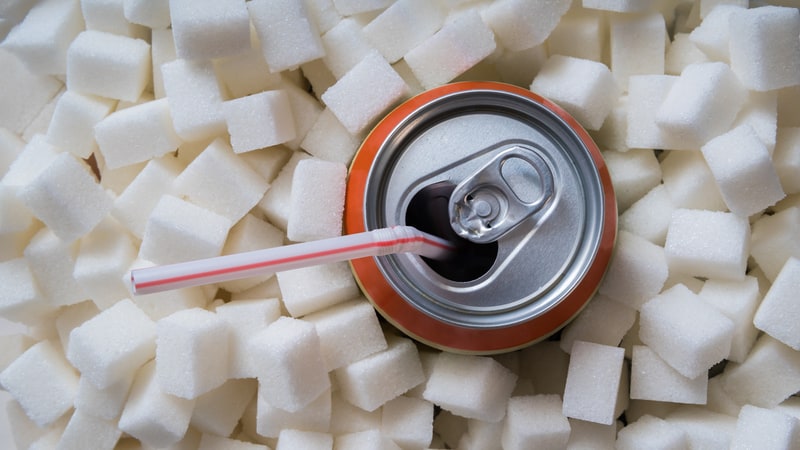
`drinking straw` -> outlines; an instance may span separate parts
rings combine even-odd
[[[131,284],[134,295],[140,295],[187,287],[214,283],[317,265],[360,258],[398,253],[411,253],[433,259],[444,259],[455,248],[450,242],[409,226],[395,226],[355,234],[253,251],[166,265],[131,270]]]

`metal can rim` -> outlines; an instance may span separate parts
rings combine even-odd
[[[617,208],[609,172],[599,149],[586,131],[571,115],[554,103],[528,90],[504,83],[487,81],[472,81],[448,84],[424,92],[406,101],[385,116],[366,137],[354,158],[350,168],[345,204],[344,225],[346,234],[367,231],[363,207],[366,193],[365,189],[372,165],[383,143],[405,119],[415,111],[438,98],[461,92],[478,90],[501,91],[524,97],[542,106],[559,117],[573,129],[596,166],[602,187],[605,214],[602,220],[602,230],[597,252],[589,269],[573,290],[560,301],[559,306],[519,324],[503,328],[477,329],[443,322],[424,313],[405,301],[392,287],[384,277],[373,257],[351,261],[352,271],[363,293],[385,319],[413,338],[433,347],[454,352],[472,354],[487,354],[505,352],[524,347],[545,338],[554,333],[579,313],[598,288],[610,261],[617,233]]]

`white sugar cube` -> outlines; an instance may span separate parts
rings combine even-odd
[[[363,33],[366,38],[390,63],[394,63],[402,58],[406,53],[432,35],[442,26],[445,18],[445,12],[439,3],[416,0],[400,0],[395,2],[364,27]]]
[[[781,412],[749,405],[745,405],[739,414],[735,430],[731,442],[731,449],[740,450],[752,448],[775,449],[790,449],[800,445],[800,421],[796,418]]]
[[[221,436],[230,436],[233,432],[248,405],[255,398],[257,387],[257,381],[250,379],[242,380],[229,380],[220,386],[196,398],[190,423],[192,427],[200,431]]]
[[[67,55],[67,88],[78,92],[134,102],[141,96],[150,78],[151,65],[150,58],[150,45],[143,40],[92,30],[81,32],[70,45]]]
[[[571,351],[573,344],[576,340],[612,346],[618,346],[626,332],[632,327],[636,318],[636,309],[612,300],[602,295],[597,295],[587,305],[583,311],[563,330],[560,341],[561,349],[568,353]]]
[[[339,449],[362,450],[400,450],[399,446],[386,436],[382,435],[379,429],[371,429],[363,431],[346,434],[342,434],[335,437],[334,442],[334,448]]]
[[[313,432],[329,432],[332,418],[332,396],[329,389],[323,392],[306,406],[294,412],[290,412],[272,405],[263,395],[258,395],[256,403],[256,430],[259,435],[271,438],[279,437],[282,431],[288,429],[303,430]]]
[[[161,67],[164,64],[177,59],[177,57],[172,29],[168,28],[166,29],[155,29],[151,30],[152,79],[154,96],[156,99],[165,97],[165,92]]]
[[[740,404],[748,403],[765,408],[772,408],[782,402],[800,389],[800,354],[779,341],[766,334],[760,337],[743,363],[739,365],[727,367],[722,376],[723,389],[735,401]]]
[[[495,33],[500,44],[511,51],[518,51],[531,48],[544,42],[557,25],[562,16],[568,11],[571,2],[567,0],[560,0],[545,2],[534,2],[523,0],[503,0],[490,4],[482,13],[482,17]],[[529,25],[536,22],[536,26]]]
[[[714,137],[728,130],[745,100],[745,91],[728,65],[720,62],[693,64],[685,68],[665,97],[655,116],[656,124],[674,135],[678,141],[676,149],[697,149]]]
[[[256,377],[255,364],[248,350],[248,339],[265,328],[280,317],[280,303],[278,299],[267,299],[235,300],[227,303],[216,308],[216,314],[227,323],[230,332],[229,365],[228,373],[230,378],[252,378]]]
[[[652,188],[658,185],[662,176],[661,169],[653,151],[645,149],[632,149],[625,152],[607,151],[602,154],[608,166],[618,205],[619,211],[624,211],[632,204],[643,196]]]
[[[59,98],[47,131],[47,138],[50,143],[61,149],[68,151],[81,158],[87,158],[97,147],[94,138],[94,126],[111,112],[115,105],[112,100],[91,96],[82,95],[72,91],[67,91]]]
[[[72,408],[78,385],[78,375],[63,355],[57,345],[51,341],[41,341],[27,350],[0,373],[0,383],[5,391],[9,392],[20,405],[30,419],[40,427],[44,427],[56,421]]]
[[[338,369],[334,372],[342,397],[355,406],[370,412],[375,410],[387,402],[406,392],[424,381],[424,377],[417,349],[414,343],[407,339],[396,337],[388,338],[388,349],[371,355],[358,361]]]
[[[624,356],[624,349],[605,345],[579,341],[575,341],[571,350],[571,355],[563,402],[563,414],[568,417],[609,425],[616,421],[617,401],[619,391],[622,387],[621,381]]]
[[[304,159],[311,158],[311,156],[304,152],[293,152],[289,160],[283,165],[277,176],[273,181],[269,189],[264,196],[258,207],[270,222],[283,230],[286,229],[288,220],[291,195],[291,186],[293,175],[298,163]]]
[[[313,324],[297,319],[283,317],[271,323],[268,327],[251,338],[248,345],[255,360],[256,371],[260,382],[259,395],[269,400],[270,404],[290,412],[296,412],[307,406],[330,387],[330,382],[321,354],[319,337]]]
[[[359,145],[359,141],[352,135],[347,130],[336,117],[331,110],[326,108],[321,113],[313,125],[304,138],[300,145],[303,149],[313,156],[320,159],[345,164],[349,164]]]
[[[90,299],[73,305],[70,305],[59,310],[57,317],[55,319],[55,327],[64,352],[68,350],[70,332],[88,320],[97,315],[100,311]]]
[[[64,74],[66,70],[67,53],[69,44],[83,30],[84,26],[80,5],[76,2],[64,2],[57,0],[41,2],[32,8],[18,26],[14,27],[5,38],[2,45],[18,56],[33,73],[40,74]]]
[[[634,75],[629,77],[628,88],[627,129],[626,143],[629,148],[647,148],[651,149],[678,148],[677,139],[655,124],[655,117],[659,107],[676,81],[678,77],[667,75]]]
[[[347,169],[344,164],[314,159],[307,159],[299,162],[293,175],[290,208],[287,226],[287,238],[292,241],[309,241],[340,236],[342,232],[342,219]]]
[[[534,79],[530,87],[531,90],[555,102],[573,116],[586,128],[592,130],[599,129],[610,112],[619,95],[616,83],[609,69],[600,62],[560,55],[553,55],[546,62]]]
[[[312,312],[317,311],[344,301],[356,298],[360,293],[347,263],[331,263],[323,265],[304,268],[281,272],[276,275],[281,289],[283,303],[290,314],[295,317],[300,317]]]
[[[375,312],[371,304],[361,299],[350,301],[307,315],[303,318],[314,324],[319,335],[322,354],[327,371],[333,370],[355,362],[372,354],[386,349],[387,345]]]
[[[797,332],[797,324],[800,319],[800,309],[795,299],[796,294],[800,281],[800,259],[791,257],[786,262],[759,306],[754,318],[753,322],[757,328],[767,333],[771,336],[796,350],[800,350],[800,337]]]
[[[55,312],[55,306],[45,297],[41,293],[26,260],[21,257],[0,263],[0,282],[7,288],[0,290],[0,313],[6,318],[13,321],[34,323],[40,320],[43,316],[47,316]]]
[[[701,152],[693,151],[678,151],[669,153],[661,164],[664,185],[675,208],[703,209],[717,211],[723,211],[727,208],[711,171]]]
[[[77,409],[70,419],[59,442],[57,448],[66,450],[71,449],[79,450],[88,448],[101,449],[110,449],[114,448],[122,433],[117,427],[115,423],[111,421],[93,416]]]
[[[214,450],[218,449],[235,450],[269,450],[269,448],[265,445],[248,442],[207,433],[202,433],[197,450]]]
[[[494,39],[494,34],[476,11],[469,11],[457,15],[445,23],[440,30],[407,53],[404,59],[424,88],[429,89],[448,82],[462,74],[495,51],[497,45]]]
[[[295,126],[295,138],[283,144],[292,150],[298,150],[303,140],[314,125],[317,119],[322,112],[323,108],[318,100],[310,93],[293,83],[285,82],[280,85],[282,90],[288,95],[289,103]]]
[[[244,153],[239,156],[244,160],[269,183],[275,181],[277,176],[283,167],[295,153],[285,146],[279,145],[268,148]],[[303,152],[296,152],[296,154],[303,154]]]
[[[36,280],[39,290],[48,301],[55,306],[68,305],[78,303],[86,299],[86,293],[74,277],[75,258],[79,243],[65,241],[57,236],[49,229],[43,228],[32,237],[24,252],[30,270]]]
[[[669,423],[660,418],[648,415],[645,415],[621,429],[618,433],[616,444],[616,448],[620,450],[634,450],[644,448],[651,448],[672,449],[687,448],[688,443],[684,431],[676,426]]]
[[[506,405],[517,381],[517,376],[492,358],[441,353],[435,362],[423,393],[423,398],[459,416],[493,422],[497,422],[503,419]]]
[[[87,30],[95,30],[132,37],[146,37],[146,31],[143,27],[128,21],[124,14],[124,0],[84,0],[80,2],[81,8],[85,24]]]
[[[305,431],[289,429],[285,429],[280,432],[277,445],[275,450],[291,450],[301,448],[309,450],[329,450],[333,449],[334,437],[328,433]]]
[[[602,15],[588,14],[581,10],[576,10],[562,16],[556,27],[548,37],[547,42],[547,48],[550,55],[564,55],[596,61],[603,61],[603,52],[607,42],[607,36],[604,18]]]
[[[105,191],[96,181],[88,166],[69,153],[62,153],[54,159],[27,185],[20,189],[18,196],[25,205],[61,239],[69,242],[83,236],[96,226],[111,209],[112,201]]]
[[[800,192],[800,181],[794,176],[800,168],[800,128],[779,128],[777,134],[775,150],[773,157],[773,161],[784,191],[791,194]]]
[[[108,387],[130,375],[155,355],[156,324],[130,300],[125,299],[85,322],[70,333],[70,341],[66,357],[94,386],[100,389]]]
[[[126,401],[135,376],[136,372],[131,372],[122,379],[103,389],[99,389],[92,384],[87,378],[82,376],[79,382],[78,389],[75,400],[75,408],[93,416],[107,420],[113,420],[119,417],[122,411]]]
[[[731,30],[735,30],[730,37],[730,49],[731,67],[746,87],[760,92],[800,84],[800,43],[796,37],[800,32],[800,12],[796,8],[767,6],[762,8],[744,9],[733,13],[729,18]]]
[[[230,220],[213,212],[170,195],[163,195],[156,205],[147,221],[140,249],[139,257],[158,264],[166,264],[197,259],[201,259],[220,255],[228,232],[233,224]]]
[[[682,375],[692,379],[698,377],[715,364],[729,355],[735,325],[729,318],[714,308],[700,301],[695,294],[683,285],[676,285],[643,305],[640,312],[640,337],[643,343],[650,347],[656,354]]]
[[[222,362],[228,359],[229,337],[228,323],[214,313],[198,308],[194,308],[178,312],[157,321],[156,356],[156,378],[162,391],[181,398],[194,399],[222,385],[228,379],[228,366]]]
[[[562,412],[562,401],[558,395],[552,394],[550,395],[543,395],[512,397],[508,402],[507,413],[501,439],[503,449],[512,450],[519,450],[533,448],[565,448],[569,438],[570,430],[569,422]]]
[[[709,59],[703,51],[701,51],[692,39],[690,34],[684,33],[676,33],[674,36],[665,56],[665,73],[671,75],[679,75],[688,65],[709,62]],[[696,27],[695,31],[700,29]]]
[[[245,2],[241,0],[226,0],[222,1],[206,0],[201,2],[189,0],[169,0],[171,24],[175,38],[176,49],[178,57],[186,59],[202,60],[230,56],[243,52],[250,48],[250,34],[249,19]]]
[[[284,233],[276,227],[252,215],[248,214],[233,227],[229,233],[222,253],[226,255],[275,247],[283,245]],[[272,278],[273,273],[265,273],[261,275],[219,283],[221,287],[233,293],[241,292],[251,288]]]
[[[177,159],[171,156],[165,156],[161,158],[150,160],[124,190],[114,200],[111,214],[135,236],[139,239],[143,236],[147,219],[163,193],[171,192],[172,183],[182,169]]]
[[[405,95],[407,91],[407,86],[403,80],[381,55],[376,52],[372,52],[363,59],[343,76],[321,96],[323,102],[351,134],[356,134],[364,129]]]
[[[234,152],[239,153],[250,151],[286,142],[296,137],[295,125],[288,96],[285,92],[278,90],[273,90],[223,102],[223,112],[231,138],[231,142]]]
[[[610,68],[620,86],[624,89],[628,87],[628,79],[633,75],[653,74],[658,75],[664,73],[666,30],[664,18],[659,12],[650,12],[642,15],[616,15],[610,21]]]
[[[95,127],[95,137],[106,164],[108,168],[112,169],[149,160],[164,155],[177,149],[182,142],[174,130],[167,99],[163,98],[133,106],[113,113],[98,123]]]
[[[433,424],[434,408],[433,404],[422,399],[400,396],[386,403],[382,408],[382,418],[381,431],[383,435],[388,437],[398,445],[404,448],[424,448],[431,443],[433,432]]]
[[[30,72],[14,54],[7,50],[0,48],[0,62],[2,62],[0,73],[7,82],[0,89],[0,99],[5,107],[0,112],[0,125],[12,132],[22,134],[26,128],[63,87],[63,83],[51,76],[35,75]]]
[[[222,95],[213,66],[210,61],[196,62],[183,59],[177,59],[162,65],[160,69],[162,74],[165,92],[168,99],[172,118],[176,133],[184,140],[190,141],[218,135],[225,131],[225,122],[222,112]]]
[[[631,308],[640,309],[642,305],[661,291],[667,279],[669,271],[664,248],[650,242],[643,238],[623,230],[619,234],[613,256],[605,277],[599,288],[600,293]]]
[[[269,66],[273,72],[283,71],[287,69],[294,69],[302,64],[322,57],[325,53],[316,24],[309,14],[304,2],[296,0],[280,0],[276,1],[256,0],[247,3],[249,14],[261,42],[263,54]]]
[[[657,245],[664,245],[669,224],[671,220],[672,212],[676,209],[664,184],[659,184],[634,203],[619,216],[619,228],[640,236]]]
[[[692,43],[711,59],[717,61],[730,62],[730,57],[729,44],[731,35],[730,30],[730,18],[732,14],[742,9],[742,5],[720,5],[710,10],[701,23],[690,33],[689,38]]]
[[[800,242],[796,238],[795,231],[800,224],[800,207],[790,207],[773,215],[764,215],[753,224],[751,239],[752,243],[751,253],[755,261],[762,270],[768,280],[774,281],[783,266],[790,256],[800,257]]]
[[[727,415],[713,412],[699,406],[683,406],[672,412],[665,418],[667,422],[684,431],[689,448],[729,448],[736,424],[736,418]]]
[[[731,280],[740,280],[744,277],[750,245],[749,226],[747,219],[731,213],[684,209],[679,209],[674,212],[669,227],[665,247],[665,254],[671,271],[688,275]]]
[[[632,354],[630,396],[635,399],[653,400],[677,403],[698,404],[706,404],[707,395],[708,375],[704,373],[694,378],[688,378],[682,375],[670,366],[648,347],[644,346],[634,346]]]
[[[123,0],[123,12],[124,16],[129,22],[146,26],[152,29],[166,29],[171,23],[170,17],[169,0]]]
[[[250,40],[252,48],[236,55],[218,59],[214,61],[214,69],[221,85],[225,87],[230,98],[238,98],[267,90],[274,89],[280,85],[281,77],[280,73],[273,73],[265,60],[259,40],[254,28],[251,26]]]
[[[337,24],[342,18],[342,16],[336,8],[333,0],[310,0],[304,3],[309,15],[317,25],[321,33],[324,33]]]
[[[340,78],[371,52],[376,50],[367,40],[361,26],[354,18],[345,18],[336,24],[321,37],[323,46],[325,50],[325,56],[321,59],[336,79]]]
[[[177,443],[183,438],[187,431],[195,401],[184,399],[167,394],[162,391],[156,378],[156,372],[155,361],[151,361],[143,366],[137,373],[127,401],[120,417],[118,424],[119,429],[150,447],[161,448]]]
[[[191,202],[220,215],[233,222],[237,222],[260,201],[268,187],[266,181],[244,161],[236,157],[231,148],[224,140],[217,138],[183,170],[173,182],[174,193],[182,196]]]
[[[779,178],[766,147],[752,128],[745,124],[713,139],[702,147],[703,154],[721,191],[723,198],[731,211],[742,216],[749,216],[774,204],[785,196]]]
[[[341,395],[339,390],[333,392],[331,399],[331,411],[329,431],[335,435],[373,429],[379,429],[381,425],[381,416],[382,410],[379,408],[371,412],[365,410],[353,405]]]
[[[761,298],[757,279],[748,275],[743,281],[707,280],[699,292],[700,299],[714,307],[731,319],[735,325],[734,335],[728,360],[741,363],[745,359],[756,339],[758,333],[753,323],[753,318]]]

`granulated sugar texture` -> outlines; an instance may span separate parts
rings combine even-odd
[[[800,448],[800,28],[800,2],[790,0],[7,0],[0,3],[0,358],[0,447],[26,449],[479,449],[656,448],[796,450]],[[563,107],[588,130],[604,154],[618,198],[620,231],[615,254],[597,297],[561,334],[503,356],[455,355],[421,345],[380,319],[344,263],[144,296],[130,294],[130,269],[340,236],[348,163],[371,128],[393,107],[416,94],[452,81],[497,80],[530,89]]]

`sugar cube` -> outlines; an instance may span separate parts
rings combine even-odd
[[[302,320],[285,317],[281,317],[250,339],[248,346],[254,358],[256,371],[260,384],[259,393],[273,405],[289,412],[296,412],[307,406],[330,387],[330,381],[321,355],[319,337],[313,324]]]
[[[174,193],[182,196],[191,202],[220,215],[233,222],[237,222],[260,201],[268,187],[266,181],[244,161],[236,157],[231,148],[224,140],[217,138],[175,178],[173,184]]]
[[[800,223],[800,207],[791,207],[771,215],[765,215],[759,218],[753,225],[751,239],[752,243],[751,254],[758,265],[763,271],[768,280],[774,281],[787,259],[792,256],[800,258],[800,243],[796,238],[795,230]]]
[[[342,219],[347,169],[344,164],[313,159],[299,161],[293,176],[290,209],[287,226],[287,238],[293,241],[309,241],[340,236],[342,232]]]
[[[735,431],[732,438],[730,448],[736,450],[753,448],[776,449],[785,449],[794,448],[800,445],[800,423],[797,418],[788,415],[781,412],[749,405],[745,405],[739,414]]]
[[[620,229],[642,237],[657,245],[664,246],[668,228],[672,213],[675,207],[664,184],[658,184],[635,202],[619,216],[619,225]]]
[[[317,311],[344,301],[356,298],[360,293],[347,263],[331,263],[323,265],[291,270],[277,273],[277,278],[281,290],[283,303],[290,315],[300,317],[312,312]]]
[[[296,430],[290,429],[285,429],[280,432],[277,445],[275,450],[290,450],[300,448],[311,450],[328,450],[333,449],[334,437],[328,433]]]
[[[666,239],[665,253],[670,270],[688,275],[731,280],[740,280],[744,277],[750,245],[749,224],[746,218],[730,213],[714,211],[678,209],[673,212]]]
[[[435,363],[423,393],[423,398],[459,416],[493,422],[498,422],[504,418],[506,405],[518,378],[515,374],[491,358],[476,356],[459,355],[448,353],[441,353]]]
[[[531,48],[544,42],[556,27],[562,17],[568,10],[570,6],[570,1],[560,0],[544,2],[534,2],[523,0],[504,0],[490,4],[482,13],[482,17],[495,33],[500,44],[511,51],[518,51]],[[528,25],[534,22],[538,25],[534,27]]]
[[[394,63],[401,59],[406,53],[432,35],[442,26],[445,18],[445,12],[439,3],[416,0],[400,0],[393,3],[362,29],[366,38],[390,63]]]
[[[351,134],[357,134],[369,125],[391,106],[405,95],[407,91],[407,86],[403,80],[381,55],[376,52],[372,52],[365,57],[326,91],[322,94],[321,99],[324,103]]]
[[[433,425],[434,407],[432,403],[421,399],[404,396],[400,396],[384,404],[382,408],[381,432],[403,448],[422,448],[428,446],[431,442],[433,431]]]
[[[106,309],[130,294],[121,278],[126,274],[136,256],[136,249],[129,234],[118,224],[110,219],[101,223],[81,240],[79,251],[75,259],[73,277],[89,299],[90,297],[99,308]]]
[[[157,100],[144,103],[114,112],[95,125],[95,137],[102,155],[108,168],[113,169],[159,157],[175,150],[180,146],[181,140],[174,130],[167,98]]]
[[[223,102],[223,112],[231,138],[231,144],[235,153],[240,153],[254,150],[286,142],[296,137],[295,125],[288,96],[285,92],[278,90],[273,90]]]
[[[323,109],[318,100],[311,94],[302,88],[295,84],[290,82],[285,82],[280,85],[282,89],[288,96],[291,111],[295,126],[295,138],[283,144],[291,150],[298,150],[302,141],[313,126]]]
[[[406,392],[424,381],[424,377],[416,346],[410,340],[397,337],[387,338],[388,347],[386,350],[376,353],[334,371],[342,397],[355,406],[370,412],[375,410],[387,402]]]
[[[144,233],[147,219],[163,193],[170,193],[174,180],[181,171],[182,167],[174,157],[168,155],[163,157],[150,160],[131,182],[114,200],[111,215],[123,225],[136,237],[141,239]]]
[[[55,312],[55,306],[45,297],[41,293],[35,279],[25,258],[21,257],[7,261],[0,262],[0,280],[5,289],[0,290],[0,311],[5,318],[15,321],[35,323],[43,316],[48,316]]]
[[[277,176],[273,181],[269,189],[264,196],[258,207],[270,222],[284,231],[287,226],[291,193],[291,186],[293,175],[298,163],[304,159],[311,158],[311,156],[304,152],[294,152],[289,159],[281,168]]]
[[[169,0],[123,0],[123,13],[125,18],[132,23],[143,25],[152,29],[166,29],[171,24],[170,15]]]
[[[701,152],[693,151],[680,151],[669,153],[663,160],[661,164],[663,183],[675,208],[702,209],[716,211],[725,211],[727,207],[711,171]]]
[[[121,435],[121,430],[119,430],[114,422],[101,418],[95,417],[80,410],[76,410],[69,421],[58,444],[57,448],[66,450],[71,449],[77,450],[90,448],[97,449],[114,449]]]
[[[501,439],[503,449],[514,450],[519,450],[538,447],[547,448],[565,448],[570,434],[570,423],[562,413],[562,400],[557,394],[544,395],[524,396],[509,398],[507,412]]]
[[[665,56],[665,73],[669,75],[679,75],[688,65],[709,62],[709,58],[705,54],[692,39],[690,34],[684,33],[676,33],[674,36]],[[700,30],[697,27],[695,31]]]
[[[794,299],[800,280],[800,259],[791,256],[786,262],[759,306],[753,321],[754,325],[771,336],[796,350],[800,350],[800,337],[797,332],[796,326],[800,317],[800,309]]]
[[[175,44],[178,57],[184,59],[203,60],[234,55],[245,51],[250,48],[250,34],[249,19],[245,2],[241,0],[226,0],[222,1],[206,0],[200,3],[189,0],[169,0],[171,24],[175,38]]]
[[[587,14],[584,10],[576,9],[571,12],[569,10],[561,19],[546,41],[549,54],[571,56],[600,62],[603,61],[603,53],[607,44],[606,23],[603,15]]]
[[[151,65],[150,58],[150,45],[142,40],[88,29],[77,36],[70,46],[67,55],[67,88],[77,92],[133,102],[141,96],[150,78]]]
[[[256,406],[256,430],[259,435],[271,438],[279,437],[283,429],[293,429],[314,432],[327,432],[331,430],[332,412],[332,395],[330,389],[323,392],[306,406],[294,412],[290,412],[272,405],[263,395],[257,395]]]
[[[730,36],[729,44],[730,48],[731,67],[745,86],[756,91],[766,91],[800,84],[800,43],[794,36],[800,34],[800,12],[796,8],[772,6],[767,6],[762,8],[744,9],[732,13],[729,20],[731,30],[735,30]]]
[[[97,147],[94,137],[94,126],[111,112],[115,105],[112,100],[91,96],[82,95],[72,91],[67,91],[59,98],[47,131],[47,140],[53,145],[61,149],[68,151],[81,158],[88,158]]]
[[[87,378],[82,376],[79,381],[78,388],[75,400],[75,408],[90,415],[107,420],[112,420],[117,419],[122,411],[126,401],[135,376],[136,372],[130,372],[122,379],[105,388],[101,389],[97,388]]]
[[[230,98],[237,98],[276,88],[281,84],[281,73],[273,73],[265,60],[260,42],[254,28],[251,26],[250,38],[251,42],[251,48],[245,52],[215,60],[213,66],[220,84],[224,88]]]
[[[172,29],[155,29],[151,30],[152,79],[154,98],[158,99],[163,98],[166,94],[164,89],[163,76],[161,70],[162,65],[178,58],[177,57]]]
[[[3,46],[18,56],[25,64],[30,71],[36,74],[65,74],[67,55],[69,44],[84,29],[84,23],[79,4],[75,2],[64,2],[57,0],[51,0],[38,3],[30,10],[20,24],[12,29],[3,41]]]
[[[644,346],[634,346],[632,355],[630,397],[636,399],[640,399],[692,404],[706,404],[707,394],[708,376],[706,372],[694,378],[688,378],[682,375],[670,366],[648,347]]]
[[[799,390],[798,374],[800,374],[800,354],[781,342],[766,334],[760,337],[742,364],[726,368],[722,376],[723,387],[726,393],[730,395],[733,400],[740,404],[748,403],[765,408],[772,408]]]
[[[157,321],[156,358],[156,377],[160,388],[164,393],[187,399],[194,399],[222,385],[228,379],[228,366],[220,362],[228,360],[229,332],[227,323],[214,313],[198,308],[194,308],[176,312]]]
[[[63,83],[51,76],[37,75],[32,74],[15,55],[5,49],[0,49],[0,59],[1,64],[0,75],[7,81],[0,89],[0,100],[5,106],[0,113],[0,126],[6,128],[10,131],[21,134],[29,124],[37,115],[54,97],[63,88]]]
[[[599,129],[610,112],[618,96],[618,88],[609,68],[600,62],[560,55],[552,55],[544,65],[534,79],[530,87],[531,90],[553,101],[572,115],[586,128],[592,130]]]
[[[318,26],[320,33],[324,33],[337,24],[342,18],[342,16],[336,8],[333,0],[310,0],[305,3],[309,15]]]
[[[664,17],[659,12],[649,12],[644,14],[628,15],[616,15],[610,21],[610,68],[620,86],[624,89],[628,87],[628,80],[631,76],[649,74],[659,75],[664,73],[666,32]]]
[[[313,323],[320,338],[321,349],[326,369],[330,371],[355,362],[372,354],[386,349],[387,345],[374,309],[371,304],[362,299],[357,299],[337,305],[307,315],[303,318]]]
[[[381,450],[400,450],[400,447],[387,437],[381,434],[380,429],[372,429],[363,431],[339,435],[334,438],[334,449],[368,450],[374,449]]]
[[[352,404],[344,398],[339,390],[332,392],[331,399],[330,432],[335,435],[372,429],[379,429],[381,425],[381,416],[382,410],[379,408],[370,412],[360,408]],[[447,411],[441,411],[440,416]]]
[[[612,346],[618,346],[626,332],[632,327],[636,318],[636,309],[612,300],[602,295],[597,295],[587,305],[583,311],[563,330],[560,341],[561,349],[568,353],[571,351],[573,343],[578,340]]]
[[[323,110],[305,136],[300,145],[303,149],[316,158],[348,165],[349,164],[359,145],[359,141],[352,135],[347,130],[336,117],[331,110],[327,108]]]
[[[634,422],[630,423],[618,432],[616,444],[616,448],[620,450],[633,450],[643,448],[655,448],[670,449],[687,448],[688,445],[685,433],[682,429],[667,422],[660,418],[648,415],[645,415]]]
[[[264,56],[270,68],[274,72],[297,68],[304,63],[323,57],[325,53],[317,26],[313,19],[309,14],[304,2],[297,0],[279,0],[275,1],[261,0],[247,2],[247,7],[252,22],[260,39]]]
[[[156,345],[156,327],[154,322],[129,299],[124,299],[85,322],[70,333],[69,345],[66,356],[73,365],[97,388],[103,389],[123,379],[141,366],[155,355]]]
[[[706,280],[698,294],[700,299],[719,310],[734,322],[735,328],[730,354],[727,359],[739,363],[743,362],[750,350],[756,339],[758,332],[753,323],[753,319],[762,297],[759,293],[758,279],[748,275],[743,281]]]
[[[41,341],[27,350],[0,373],[0,383],[5,391],[9,392],[21,406],[29,418],[40,427],[44,427],[55,422],[72,408],[78,385],[78,376],[74,369],[64,357],[57,345],[51,341]]]
[[[218,449],[235,450],[269,450],[269,448],[265,445],[248,442],[230,438],[208,433],[203,433],[198,444],[197,450],[214,450]]]
[[[70,242],[84,235],[94,228],[111,209],[112,201],[106,192],[97,182],[87,165],[69,153],[61,153],[49,163],[35,179],[19,190],[18,195],[23,203],[62,240]]]
[[[568,417],[609,425],[615,422],[616,416],[618,394],[621,387],[622,366],[624,358],[624,349],[605,345],[579,341],[575,341],[572,348],[569,367],[563,401],[563,414]]]
[[[37,286],[46,299],[55,306],[75,304],[87,299],[86,293],[74,277],[75,258],[79,243],[64,241],[57,236],[50,230],[44,227],[32,237],[24,252],[30,270],[36,280]]]
[[[631,75],[628,81],[627,135],[625,142],[629,148],[647,148],[651,149],[664,148],[679,148],[676,138],[658,126],[655,121],[656,112],[678,78],[670,75]]]
[[[689,448],[729,448],[736,424],[736,418],[727,415],[713,412],[699,406],[690,405],[680,407],[668,415],[665,420],[669,423],[684,431]]]
[[[220,386],[196,398],[190,423],[192,427],[200,431],[220,436],[230,436],[233,432],[248,405],[255,396],[257,388],[257,381],[250,379],[229,380]]]
[[[147,221],[140,249],[139,257],[160,264],[165,264],[211,257],[220,255],[228,232],[233,224],[230,220],[211,211],[170,195],[163,195],[156,205]]]
[[[656,124],[671,133],[678,141],[677,149],[697,149],[714,137],[728,130],[745,101],[745,91],[728,65],[720,62],[711,62],[707,63],[693,64],[685,68],[671,88],[658,109],[655,118]]]
[[[718,5],[719,6],[711,9],[700,24],[689,35],[690,41],[694,44],[711,59],[716,61],[729,62],[730,58],[729,43],[731,34],[730,31],[730,18],[732,14],[742,9],[748,5]]]
[[[225,122],[222,112],[222,94],[215,74],[214,67],[210,61],[197,62],[181,59],[176,60],[163,64],[160,68],[171,115],[176,133],[184,140],[189,141],[220,135],[225,129]]]
[[[599,286],[599,292],[604,295],[631,308],[640,309],[642,305],[661,291],[667,279],[669,271],[664,248],[650,242],[643,238],[623,230],[618,235],[617,244],[605,277]],[[617,345],[609,341],[608,345]]]
[[[248,341],[250,337],[261,331],[281,316],[280,303],[277,298],[267,299],[233,300],[216,308],[216,314],[228,324],[230,336],[230,344],[228,360],[229,364],[228,374],[230,378],[253,378],[257,375],[254,361],[248,350]]]
[[[184,437],[188,428],[195,400],[189,400],[166,394],[160,388],[156,376],[156,361],[150,361],[141,368],[137,373],[127,401],[118,422],[119,429],[131,436],[152,447],[161,448],[177,443]]]
[[[128,21],[124,14],[124,0],[84,0],[80,2],[81,8],[85,24],[87,30],[95,30],[132,37],[146,37],[146,31],[143,27]]]
[[[376,50],[367,40],[361,27],[355,19],[346,17],[321,36],[323,46],[325,50],[325,55],[322,60],[335,78],[339,79],[366,56]]]

